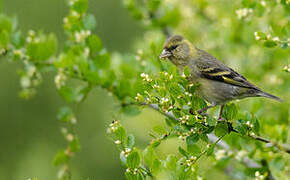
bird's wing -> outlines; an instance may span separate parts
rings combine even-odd
[[[218,81],[236,86],[253,89],[259,90],[256,86],[251,83],[244,77],[230,68],[226,66],[217,59],[204,51],[201,51],[202,55],[200,56],[199,57],[199,63],[197,63],[197,67],[200,73],[200,76],[208,79]],[[208,59],[203,59],[206,58]]]

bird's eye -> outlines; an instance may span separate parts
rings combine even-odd
[[[177,48],[178,46],[179,45],[174,45],[172,46],[167,50],[171,51]]]

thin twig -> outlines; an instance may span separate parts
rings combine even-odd
[[[212,133],[210,134],[208,134],[209,141],[213,143],[216,143],[217,141],[217,145],[224,149],[228,151],[230,150],[230,146],[224,141],[220,139]],[[158,112],[169,118],[173,119],[177,121],[179,121],[179,119],[174,116],[172,112],[165,112],[161,111],[157,104],[149,104],[148,106]],[[262,166],[253,160],[246,156],[243,160],[242,162],[248,167],[251,168],[261,168]],[[144,105],[148,105],[145,103],[141,104]]]

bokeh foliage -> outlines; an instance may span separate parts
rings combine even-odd
[[[20,72],[21,97],[28,99],[35,95],[37,87],[42,81],[42,76],[48,72],[54,72],[56,89],[66,102],[76,104],[83,102],[94,87],[100,87],[112,95],[118,105],[114,108],[112,124],[108,127],[108,132],[120,150],[120,159],[126,170],[125,174],[127,179],[192,179],[211,178],[207,171],[215,171],[230,178],[241,179],[284,179],[289,177],[289,148],[285,144],[289,143],[289,83],[289,32],[289,1],[262,1],[246,0],[230,2],[225,0],[221,1],[208,1],[204,0],[194,1],[182,0],[166,1],[152,0],[146,1],[124,0],[124,5],[135,19],[144,25],[146,29],[143,37],[139,37],[134,44],[134,51],[129,53],[108,52],[103,46],[100,38],[92,32],[96,26],[95,17],[87,12],[89,6],[87,0],[68,0],[69,12],[63,20],[64,31],[67,38],[64,42],[59,42],[54,34],[47,34],[41,31],[30,31],[24,34],[18,29],[16,19],[0,14],[0,54],[11,60],[23,63],[24,67]],[[166,36],[175,33],[182,34],[199,47],[205,49],[236,69],[266,90],[278,94],[285,101],[280,104],[263,99],[243,100],[239,103],[228,104],[225,108],[223,116],[229,123],[217,122],[215,109],[209,116],[201,116],[196,111],[207,104],[195,94],[196,84],[190,84],[185,80],[189,73],[186,69],[181,76],[170,62],[161,62],[158,57]],[[58,152],[54,161],[55,166],[61,166],[58,176],[59,179],[71,179],[70,160],[79,149],[79,142],[73,127],[77,125],[75,116],[70,108],[65,107],[60,110],[58,117],[68,127],[62,130],[68,143],[67,148]],[[129,117],[134,116],[137,121],[146,106],[158,111],[166,117],[164,122],[152,127],[151,142],[146,146],[139,146],[136,140],[145,141],[135,138],[134,134],[128,134],[125,126],[121,125]],[[166,149],[175,147],[175,151],[169,153]],[[63,44],[63,48],[58,48],[58,44]],[[142,127],[145,121],[137,125]],[[170,145],[169,141],[174,141],[174,145]]]

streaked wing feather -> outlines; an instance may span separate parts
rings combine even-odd
[[[226,66],[214,57],[204,51],[200,50],[200,53],[202,53],[200,61],[197,66],[200,72],[200,76],[208,79],[218,81],[236,86],[253,89],[259,90],[256,86],[252,84],[244,77],[230,68]],[[205,58],[207,59],[202,59]]]

